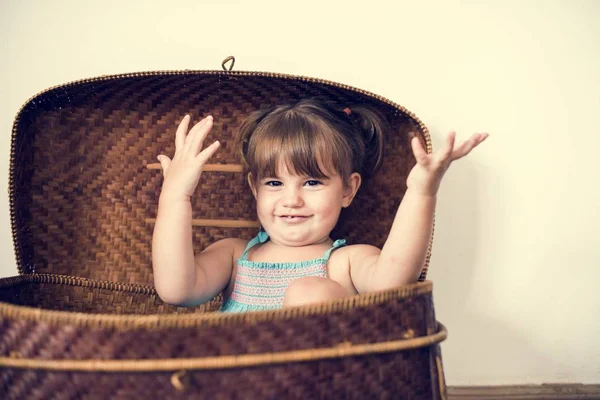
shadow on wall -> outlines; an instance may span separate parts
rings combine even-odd
[[[482,201],[478,196],[477,184],[482,175],[467,157],[453,165],[446,176],[440,193],[436,217],[436,226],[429,278],[434,282],[434,297],[438,320],[448,327],[449,335],[447,341],[441,344],[447,385],[470,385],[540,383],[536,378],[545,371],[556,371],[553,360],[537,350],[531,339],[523,336],[511,326],[511,320],[502,320],[493,315],[493,310],[481,313],[486,304],[493,304],[494,298],[485,294],[490,292],[476,285],[493,286],[493,271],[486,272],[487,265],[476,265],[482,242],[497,239],[499,234],[492,225],[478,230],[483,225],[478,222],[482,214]],[[510,288],[503,288],[500,292],[511,293]],[[494,204],[503,204],[502,199],[495,199]],[[500,253],[509,249],[494,249]],[[495,212],[486,207],[484,212]],[[502,189],[494,192],[502,194]]]

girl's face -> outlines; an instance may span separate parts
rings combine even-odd
[[[269,235],[274,243],[295,247],[308,245],[328,241],[330,233],[336,225],[342,208],[349,206],[360,185],[361,179],[359,173],[353,173],[350,178],[349,185],[345,186],[339,175],[333,175],[329,178],[320,179],[292,174],[284,167],[279,169],[276,177],[265,177],[255,183],[249,174],[248,179],[257,203],[257,214],[263,228]]]

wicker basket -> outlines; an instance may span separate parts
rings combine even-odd
[[[135,73],[84,80],[55,87],[34,96],[19,111],[13,127],[10,169],[11,218],[19,276],[0,280],[0,390],[3,398],[186,398],[194,395],[209,398],[379,398],[444,399],[446,394],[439,344],[447,336],[444,327],[435,320],[431,285],[424,270],[419,283],[394,290],[360,295],[317,305],[275,311],[228,314],[214,312],[220,305],[220,296],[204,306],[179,308],[163,304],[152,287],[151,237],[162,177],[155,156],[174,152],[174,128],[187,112],[195,119],[210,113],[216,118],[211,140],[220,139],[222,147],[203,174],[194,202],[194,244],[197,251],[224,237],[252,238],[257,227],[254,201],[245,183],[232,138],[238,125],[253,109],[314,95],[346,104],[367,103],[385,115],[394,133],[386,136],[385,163],[377,176],[343,215],[333,236],[382,246],[406,187],[406,175],[415,162],[410,150],[408,131],[418,132],[429,152],[432,148],[426,127],[406,109],[372,93],[327,81],[289,75],[225,70]]]

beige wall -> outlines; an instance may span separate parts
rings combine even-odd
[[[445,2],[351,1],[268,2],[264,1],[181,1],[177,2],[111,1],[2,1],[0,13],[1,50],[0,121],[0,192],[6,195],[11,125],[18,108],[31,96],[53,85],[102,74],[169,69],[218,69],[223,58],[235,54],[237,70],[264,70],[324,78],[356,86],[386,96],[415,112],[431,129],[435,147],[449,129],[456,129],[463,138],[475,131],[489,131],[492,136],[476,153],[453,167],[441,189],[434,251],[431,269],[438,319],[448,326],[450,335],[443,348],[448,384],[502,384],[560,382],[600,383],[600,297],[597,292],[600,280],[599,152],[600,148],[600,1],[449,1]],[[16,274],[9,222],[7,197],[0,197],[0,277]]]

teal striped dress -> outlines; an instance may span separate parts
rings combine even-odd
[[[298,262],[281,262],[277,263],[261,262],[254,262],[247,259],[247,253],[256,244],[266,242],[269,238],[267,233],[261,230],[258,235],[249,242],[243,254],[237,261],[237,272],[231,296],[223,304],[220,311],[225,312],[240,312],[266,310],[281,308],[283,304],[284,292],[292,281],[299,278],[311,276],[320,277],[327,277],[327,270],[326,265],[332,251],[345,245],[345,240],[341,239],[334,242],[332,247],[320,258]]]

